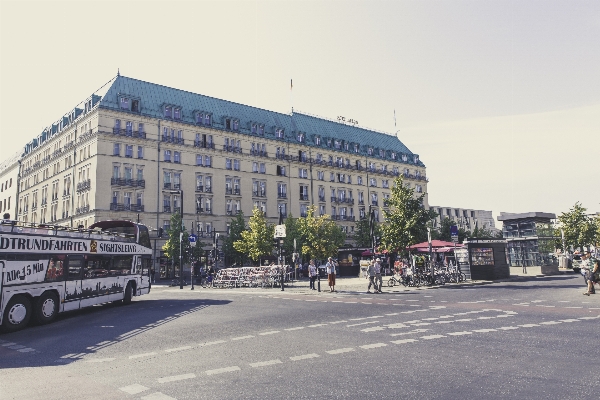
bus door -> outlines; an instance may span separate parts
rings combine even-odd
[[[64,301],[64,311],[79,309],[82,296],[82,269],[84,261],[83,255],[68,255],[66,262],[66,269],[65,267],[66,275]]]
[[[138,287],[138,295],[147,294],[149,291],[151,283],[150,277],[150,273],[152,266],[152,260],[150,256],[141,257],[143,256],[137,256],[138,270],[138,274],[141,274],[140,284]]]

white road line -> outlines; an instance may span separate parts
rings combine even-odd
[[[349,319],[349,321],[359,321],[367,319],[366,317],[362,318],[357,318]]]
[[[581,317],[578,319],[583,320],[591,320],[599,318],[600,316],[596,316],[598,317]]]
[[[496,329],[476,329],[478,330],[473,330],[473,332],[483,333],[492,332],[496,332]]]
[[[329,322],[329,324],[336,324],[349,322],[346,320],[341,320],[339,321]]]
[[[115,358],[97,358],[95,359],[90,359],[84,360],[85,362],[92,363],[98,363],[107,362],[115,360]]]
[[[306,327],[295,327],[293,328],[289,328],[283,329],[286,331],[291,331],[304,329]]]
[[[453,332],[447,333],[447,335],[456,336],[469,335],[473,333],[469,331],[462,331],[460,332]]]
[[[384,315],[388,316],[395,316],[400,314],[397,313],[391,313],[387,314]]]
[[[397,344],[401,344],[417,342],[419,340],[413,339],[401,339],[403,340],[399,340],[391,341],[391,343]]]
[[[160,383],[165,383],[195,378],[197,376],[193,373],[188,373],[190,374],[186,374],[171,376],[156,379]]]
[[[134,359],[139,358],[156,355],[158,353],[154,352],[149,352],[151,353],[145,353],[134,355],[127,357],[130,359]]]
[[[512,326],[508,326],[504,327],[496,328],[499,330],[513,330],[518,329],[518,327]]]
[[[430,318],[425,318],[421,320],[423,321],[434,321],[440,319],[436,317],[432,317]]]
[[[119,388],[119,390],[120,390],[132,395],[140,393],[145,391],[149,389],[149,388],[139,384],[134,384],[132,385],[131,385]]]
[[[199,344],[199,346],[203,347],[205,346],[209,346],[219,344],[226,343],[226,341],[224,340],[216,340],[218,341],[207,342]]]
[[[259,333],[259,335],[271,335],[273,334],[280,333],[280,331],[269,331],[267,332]]]
[[[190,349],[193,347],[191,346],[183,346],[181,347],[168,349],[164,350],[164,351],[168,353],[173,352],[181,351]]]
[[[141,397],[142,400],[176,400],[175,398],[171,397],[160,392],[156,392],[149,395]]]
[[[464,318],[462,319],[456,319],[455,322],[466,322],[471,321],[474,319]]]
[[[443,335],[431,335],[427,336],[422,336],[421,339],[425,339],[428,340],[441,338],[446,337]]]
[[[208,370],[204,372],[208,375],[213,375],[230,372],[239,371],[240,369],[241,368],[237,366],[233,366],[231,367],[227,367],[218,369]]]
[[[330,302],[335,303],[341,303],[344,301],[338,300],[333,300]]]
[[[346,325],[346,327],[350,327],[359,326],[363,325],[370,324],[378,323],[380,321],[367,321],[369,322],[358,323],[356,324]]]
[[[349,304],[355,304],[358,302],[354,301],[347,301],[344,303]]]
[[[35,351],[35,349],[31,348],[25,348],[17,350],[19,352],[25,353]]]
[[[275,360],[271,360],[262,362],[250,363],[249,365],[254,368],[259,367],[267,366],[277,364],[283,364],[281,363],[283,362],[278,359],[273,359]]]
[[[366,345],[358,346],[363,349],[369,349],[383,347],[387,346],[388,345],[384,343],[377,343],[373,344]]]
[[[481,316],[483,317],[479,317],[476,319],[483,320],[492,319],[496,317],[490,316]]]
[[[370,302],[360,302],[363,304],[373,304]]]
[[[331,354],[338,354],[355,351],[355,349],[353,348],[340,348],[342,349],[338,349],[326,351],[326,353]]]
[[[16,343],[12,342],[7,342],[9,343],[5,343],[0,346],[6,347],[16,345]]]
[[[584,307],[582,306],[569,306],[564,308],[571,309],[580,309]]]
[[[540,322],[540,325],[553,325],[560,324],[563,322],[555,321],[547,321],[545,322]]]
[[[440,324],[444,324],[453,323],[457,321],[449,321],[445,320],[447,321],[438,321],[433,323]]]
[[[421,323],[417,323],[412,326],[426,326],[431,325],[431,323],[425,322],[419,322]]]
[[[307,327],[312,328],[324,326],[327,326],[327,324],[323,323],[321,324],[315,324],[307,326]]]
[[[233,338],[230,340],[234,341],[247,339],[255,337],[252,335],[245,335],[247,336],[242,336]]]
[[[576,319],[566,319],[562,320],[559,321],[563,322],[577,322],[580,320]]]
[[[518,325],[521,327],[525,327],[527,328],[539,326],[539,324],[525,324],[523,325]]]
[[[27,346],[19,345],[14,345],[6,347],[14,350],[16,350],[21,349],[26,347]]]
[[[318,354],[312,353],[310,354],[309,354],[298,356],[289,357],[291,361],[297,361],[307,359],[315,358],[320,357]]]

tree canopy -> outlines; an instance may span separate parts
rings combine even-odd
[[[355,242],[357,247],[372,247],[372,236],[371,236],[369,220],[368,218],[363,218],[356,222],[354,237]],[[380,237],[381,235],[381,226],[379,223],[375,222],[374,232],[375,236]]]
[[[568,212],[564,212],[558,216],[559,226],[556,236],[561,237],[561,229],[564,233],[564,241],[566,246],[570,247],[583,249],[596,244],[600,243],[600,218],[588,216],[586,213],[587,209],[582,206],[578,201]],[[556,246],[562,249],[562,240],[557,240]]]
[[[235,249],[234,243],[242,239],[242,232],[246,231],[246,226],[243,212],[239,212],[236,216],[231,218],[228,236],[223,241],[222,249],[225,257],[231,262],[237,263],[239,266],[243,266],[246,254]]]
[[[303,239],[302,249],[302,253],[311,258],[320,259],[324,259],[330,256],[335,256],[339,247],[343,245],[345,241],[345,234],[337,224],[331,220],[330,215],[315,216],[316,206],[310,206],[307,217],[297,219],[299,230]]]
[[[380,249],[387,250],[391,252],[403,252],[409,246],[427,240],[427,223],[436,217],[436,213],[432,210],[426,210],[423,205],[424,201],[425,193],[415,197],[414,189],[404,186],[402,176],[395,179],[390,196],[387,200],[388,210],[384,210],[385,223],[381,225],[382,236]]]
[[[273,245],[274,225],[268,224],[265,215],[260,209],[254,207],[253,214],[249,220],[248,229],[241,232],[241,239],[232,243],[235,250],[241,253],[246,254],[254,261],[258,261],[261,257],[272,253]]]
[[[167,231],[168,238],[162,248],[166,256],[174,260],[175,265],[179,266],[180,242],[180,233],[182,232],[181,225],[181,214],[177,213],[171,216],[169,229]],[[186,230],[185,226],[183,226],[183,238],[181,239],[182,247],[182,254],[183,264],[189,263],[191,251],[190,252],[189,234]]]

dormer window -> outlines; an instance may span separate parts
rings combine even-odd
[[[315,145],[320,146],[321,144],[321,137],[319,136],[315,136]]]
[[[406,154],[403,154],[402,156],[402,160],[405,162],[407,162],[407,158],[408,159]]]
[[[385,158],[385,150],[381,149],[379,151],[379,155],[381,158]]]
[[[327,147],[331,148],[332,146],[332,141],[331,139],[327,139]]]
[[[275,132],[277,140],[278,139],[284,139],[284,130],[281,128],[276,128]]]
[[[212,118],[211,114],[206,113],[205,115],[204,113],[204,125],[210,126],[211,124],[212,126]]]
[[[256,123],[252,123],[251,126],[251,133],[253,134],[257,134],[258,132],[258,125]]]
[[[130,108],[129,98],[125,97],[121,97],[120,100],[120,108],[122,109],[129,110]]]
[[[335,148],[337,149],[341,149],[341,142],[337,140],[335,140]]]
[[[258,133],[260,136],[264,136],[264,125],[260,124],[258,126]]]
[[[305,138],[304,133],[298,133],[297,136],[297,141],[301,143],[303,143]]]
[[[173,118],[176,120],[181,120],[182,113],[180,108],[174,108],[173,111]]]
[[[370,146],[367,150],[368,155],[373,155],[373,148],[370,148]]]
[[[350,143],[346,142],[344,144],[344,149],[347,151],[349,151],[349,144]]]
[[[414,162],[416,165],[419,161],[419,157],[418,155],[414,155]]]
[[[173,116],[173,108],[170,106],[165,106],[164,109],[164,117],[167,118],[172,118]]]
[[[134,112],[140,112],[139,101],[140,100],[132,100],[131,103],[131,111]]]
[[[354,144],[354,151],[355,153],[359,153],[359,146],[358,144]]]
[[[196,124],[202,124],[203,122],[203,114],[199,112],[195,113],[195,120]]]
[[[391,152],[391,158],[395,160],[396,158],[396,153],[395,152]]]

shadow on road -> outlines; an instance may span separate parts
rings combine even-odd
[[[230,304],[229,300],[217,300],[203,299],[187,300],[171,299],[149,300],[144,299],[125,305],[108,303],[60,314],[53,323],[41,326],[31,326],[21,331],[10,333],[0,334],[0,340],[20,344],[34,348],[34,352],[22,353],[0,345],[0,369],[5,368],[48,366],[64,365],[83,358],[100,350],[140,335],[189,315],[200,312],[206,308]]]

